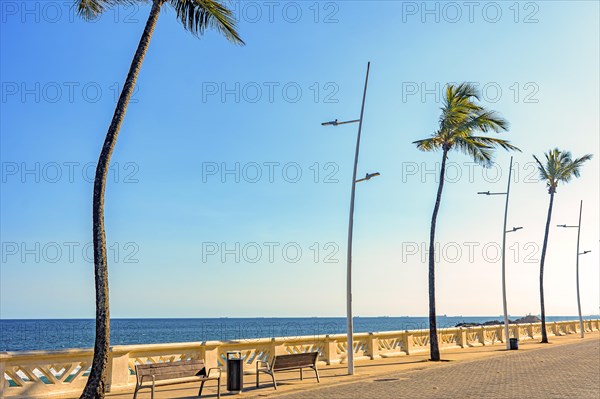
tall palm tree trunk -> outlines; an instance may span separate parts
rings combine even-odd
[[[159,16],[161,6],[165,0],[154,0],[150,14],[133,59],[102,148],[98,162],[94,181],[93,202],[93,231],[94,267],[96,298],[96,330],[93,361],[89,378],[79,399],[99,399],[104,398],[106,384],[109,349],[110,345],[110,320],[108,286],[108,272],[106,250],[106,241],[104,223],[104,200],[107,177],[111,158],[124,117],[128,105],[134,89],[137,78]]]
[[[547,330],[546,332],[545,311],[544,294],[543,285],[543,278],[545,259],[547,247],[551,218],[555,191],[554,188],[550,188],[550,199],[545,230],[545,234],[543,244],[541,256],[540,267],[540,294],[541,316],[541,322],[542,338],[541,343],[548,343]]]
[[[445,171],[448,149],[444,148],[443,152],[443,156],[440,173],[440,178],[435,205],[432,216],[430,235],[429,258],[429,314],[430,336],[430,357],[432,361],[440,361],[440,356],[437,332],[435,294],[435,233],[437,217],[441,201],[442,194],[445,176]]]

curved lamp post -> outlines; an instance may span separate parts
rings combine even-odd
[[[504,216],[502,250],[502,288],[503,304],[504,326],[504,330],[506,349],[510,351],[510,342],[508,312],[507,307],[506,284],[506,264],[505,260],[506,256],[506,234],[512,232],[522,229],[522,227],[514,227],[507,231],[507,220],[509,199],[511,179],[513,158],[511,155],[509,170],[507,187],[507,191],[503,193],[493,193],[489,191],[483,192],[478,192],[478,194],[485,195],[506,195]]]
[[[367,69],[361,108],[359,119],[340,122],[336,119],[333,121],[322,123],[323,126],[335,126],[353,123],[358,123],[358,129],[355,153],[352,182],[349,218],[347,256],[347,296],[346,300],[347,308],[347,348],[348,375],[354,375],[354,358],[353,335],[352,297],[352,247],[355,192],[356,183],[369,180],[381,174],[379,172],[368,174],[363,178],[357,180],[357,170],[362,126],[370,66],[370,61],[367,65]]]
[[[580,236],[580,232],[582,212],[582,206],[583,202],[581,199],[580,204],[579,221],[578,225],[571,226],[565,224],[561,225],[557,225],[557,227],[570,228],[578,228],[577,238],[576,261],[576,276],[577,298],[578,311],[579,317],[581,338],[584,338],[584,330],[582,314],[580,300],[579,275],[579,256],[588,253],[592,251],[587,250],[583,252],[579,253]]]

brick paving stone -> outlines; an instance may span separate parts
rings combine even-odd
[[[528,351],[519,351],[503,356],[458,363],[447,363],[441,366],[421,370],[400,372],[378,376],[371,379],[282,395],[287,399],[330,399],[413,398],[417,399],[434,398],[475,398],[496,399],[500,398],[555,399],[575,398],[579,399],[600,399],[600,340],[593,340],[584,342]]]

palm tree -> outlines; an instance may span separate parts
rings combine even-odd
[[[81,397],[87,399],[104,397],[107,373],[108,355],[110,343],[110,321],[108,287],[108,274],[104,220],[104,201],[106,182],[111,158],[117,139],[144,57],[146,53],[162,7],[166,3],[170,4],[175,10],[176,15],[186,30],[197,36],[201,36],[207,28],[212,28],[223,34],[233,44],[244,44],[236,30],[234,17],[231,11],[217,0],[152,0],[152,7],[136,51],[132,61],[100,154],[95,174],[93,196],[93,234],[95,289],[96,293],[96,331],[93,360],[90,374]],[[108,8],[137,2],[146,4],[148,0],[76,0],[79,15],[87,20],[93,20]]]
[[[433,151],[442,150],[442,160],[439,183],[431,221],[429,251],[429,311],[430,341],[430,356],[432,361],[439,361],[440,357],[437,332],[435,297],[435,259],[434,248],[436,224],[444,184],[446,164],[448,152],[455,149],[473,157],[474,161],[485,167],[491,166],[493,149],[497,147],[501,147],[507,150],[520,150],[512,145],[507,141],[495,138],[475,135],[476,133],[492,131],[499,132],[508,130],[508,122],[499,116],[493,111],[489,111],[480,105],[476,104],[474,100],[479,100],[479,92],[473,84],[463,83],[457,86],[451,84],[446,87],[442,112],[439,121],[439,128],[431,137],[413,142],[420,151]]]
[[[539,279],[540,285],[540,298],[541,312],[542,334],[542,343],[548,343],[545,319],[545,310],[543,284],[543,277],[545,260],[554,199],[554,196],[559,182],[568,183],[574,177],[580,177],[579,170],[583,163],[591,159],[593,155],[589,154],[573,160],[570,151],[562,151],[556,148],[544,154],[546,159],[545,166],[535,155],[533,156],[538,165],[539,176],[541,181],[545,181],[550,195],[544,238],[541,255],[540,266],[540,275]]]

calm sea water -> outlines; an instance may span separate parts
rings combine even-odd
[[[320,336],[345,332],[346,319],[341,318],[251,318],[163,319],[111,319],[111,345],[117,345],[186,342],[213,340],[247,340],[274,337]],[[47,350],[70,348],[88,348],[93,346],[94,338],[94,319],[28,320],[0,320],[0,351]],[[428,328],[428,319],[424,317],[357,317],[354,324],[355,332],[373,332]],[[491,320],[501,320],[501,316],[481,317],[443,317],[438,317],[438,327],[443,328],[454,327],[458,322],[481,323]],[[576,316],[555,316],[546,318],[548,321],[575,320]]]

